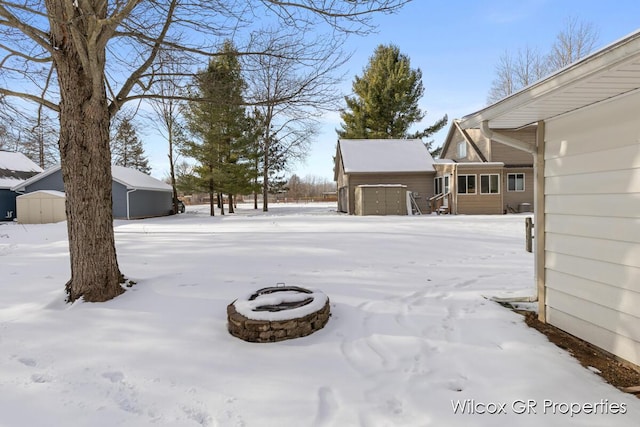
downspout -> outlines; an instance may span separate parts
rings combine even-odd
[[[128,221],[129,220],[131,219],[130,214],[130,199],[129,197],[130,193],[137,191],[137,189],[131,189],[133,190],[128,190],[126,194],[127,215],[127,217]]]
[[[535,232],[534,246],[535,250],[535,273],[538,301],[538,318],[542,323],[547,323],[546,308],[546,282],[545,243],[546,237],[545,214],[545,178],[544,173],[545,161],[544,157],[545,147],[545,121],[539,121],[537,128],[536,135],[537,155],[534,155],[534,172],[536,183],[534,189],[534,210]]]
[[[483,136],[489,139],[531,154],[533,156],[534,170],[534,214],[536,231],[534,240],[535,248],[534,265],[536,290],[536,296],[526,297],[502,298],[490,298],[495,301],[508,303],[513,302],[538,302],[539,310],[541,306],[543,311],[539,311],[539,318],[545,318],[544,309],[545,300],[544,285],[544,279],[540,274],[540,268],[544,269],[544,264],[541,264],[540,254],[544,255],[544,218],[542,210],[543,208],[544,192],[542,191],[544,183],[544,173],[543,169],[544,165],[537,163],[539,159],[543,160],[543,155],[544,149],[544,122],[538,122],[538,127],[536,131],[536,144],[531,144],[503,134],[494,131],[490,128],[487,120],[481,122],[480,129]]]

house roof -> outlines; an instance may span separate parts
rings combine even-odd
[[[142,190],[161,191],[172,192],[172,186],[137,170],[120,166],[112,165],[112,173],[113,181],[117,182],[123,185],[129,190]],[[22,191],[28,186],[60,170],[62,166],[56,165],[24,181],[11,189],[14,191]]]
[[[549,119],[636,90],[640,89],[640,30],[629,35],[529,86],[483,109],[462,118],[459,123],[463,129],[478,128],[483,121],[487,121],[491,129],[515,129]]]
[[[338,141],[338,150],[340,150],[344,173],[374,173],[431,172],[435,170],[433,166],[434,160],[423,142],[419,139],[343,139]]]
[[[42,172],[42,168],[41,168],[22,153],[5,151],[0,150],[0,188],[9,189],[17,185],[37,173]]]

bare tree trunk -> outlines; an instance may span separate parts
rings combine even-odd
[[[234,199],[232,194],[230,194],[228,195],[229,201],[229,207],[228,212],[231,213],[235,213],[234,207],[233,202],[234,204]]]
[[[178,207],[178,195],[176,185],[176,180],[174,160],[173,151],[173,131],[172,126],[170,122],[168,122],[168,139],[169,151],[168,155],[170,171],[170,179],[173,192],[173,199],[172,201],[173,211],[176,215],[179,212]]]
[[[208,187],[209,192],[210,206],[210,216],[215,216],[215,212],[214,197],[215,197],[214,190],[214,184],[213,179],[209,179],[208,184],[209,182],[209,189]]]
[[[71,267],[71,278],[66,285],[68,301],[72,302],[82,297],[85,301],[96,302],[109,300],[125,291],[120,284],[121,274],[118,266],[114,241],[112,203],[112,180],[109,141],[110,118],[102,74],[91,75],[89,70],[84,69],[74,45],[68,38],[55,57],[60,88],[60,136],[59,143],[62,173],[66,196],[66,209]]]
[[[258,208],[258,196],[257,192],[254,192],[253,196],[254,202],[254,209],[257,210]]]
[[[221,211],[221,215],[225,215],[224,202],[224,198],[222,193],[218,193],[218,205]]]
[[[263,198],[263,212],[268,212],[268,198],[269,178],[268,174],[269,168],[269,152],[268,147],[265,150],[263,165],[263,184],[262,188]]]

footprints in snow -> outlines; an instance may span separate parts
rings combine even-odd
[[[361,304],[355,311],[356,317],[352,320],[356,334],[340,335],[342,354],[351,367],[368,381],[376,385],[367,392],[366,400],[377,402],[377,416],[402,417],[407,416],[405,388],[386,384],[389,374],[400,372],[404,374],[405,384],[421,384],[429,377],[444,390],[460,392],[466,388],[468,380],[462,373],[465,369],[446,355],[448,346],[457,344],[462,340],[460,327],[463,320],[475,312],[481,302],[476,297],[468,298],[466,290],[489,276],[483,276],[471,279],[463,279],[439,285],[429,280],[422,289],[404,295]],[[327,412],[323,410],[323,398],[319,398],[319,414]],[[363,414],[363,425],[367,425],[367,415]],[[450,361],[443,366],[443,358]],[[435,368],[445,366],[445,370]],[[434,364],[434,360],[441,361]]]
[[[335,393],[331,387],[324,386],[318,389],[318,407],[316,416],[313,425],[315,427],[321,427],[333,425],[333,421],[339,408]]]
[[[188,399],[183,399],[168,407],[158,406],[157,402],[149,400],[145,389],[162,389],[162,380],[158,378],[152,379],[139,378],[134,380],[128,379],[124,371],[109,369],[97,372],[88,368],[84,369],[81,381],[77,376],[57,374],[52,366],[32,357],[13,355],[10,359],[22,366],[24,370],[16,370],[17,375],[14,381],[24,387],[47,387],[51,390],[66,390],[70,388],[84,388],[87,392],[86,400],[67,400],[64,392],[58,393],[60,406],[75,406],[87,409],[95,402],[103,402],[102,406],[93,408],[97,411],[119,410],[127,413],[148,417],[151,422],[161,422],[170,425],[180,424],[189,419],[189,425],[197,425],[208,427],[217,425],[234,426],[245,426],[244,422],[233,406],[236,399],[227,397],[225,401],[225,410],[218,414],[211,413],[205,402],[208,398],[192,387],[179,395],[188,395]],[[179,386],[173,382],[163,385],[171,389]]]
[[[36,372],[29,376],[30,382],[36,384],[40,384],[49,383],[53,381],[53,376],[52,376],[46,372]],[[28,357],[18,357],[16,360],[23,365],[28,368],[38,368],[38,363],[35,359]]]

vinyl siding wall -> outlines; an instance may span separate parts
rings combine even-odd
[[[121,219],[127,219],[127,213],[130,219],[163,216],[170,215],[172,208],[172,192],[162,191],[141,190],[130,191],[122,184],[113,181],[112,188],[113,212],[114,218]],[[129,192],[129,212],[127,212],[127,192]]]
[[[491,141],[490,150],[489,154],[487,155],[488,161],[498,162],[502,162],[508,165],[533,165],[533,155],[524,151],[517,149],[495,141]],[[500,134],[528,143],[535,146],[536,140],[536,126],[515,131],[505,130],[500,130]]]
[[[16,216],[16,198],[17,194],[9,189],[0,189],[0,221],[9,221],[13,220]]]
[[[503,171],[504,206],[506,210],[508,206],[518,211],[520,203],[529,203],[531,207],[531,211],[533,210],[534,196],[534,174],[532,166],[531,168],[505,168]],[[520,173],[524,175],[524,191],[508,191],[508,175]]]
[[[640,123],[637,113],[640,106],[640,92],[577,111],[546,123],[545,148],[545,248],[546,314],[548,322],[635,364],[640,365]]]
[[[478,155],[476,151],[465,139],[461,132],[456,128],[451,137],[450,143],[447,147],[445,152],[441,153],[441,158],[453,159],[459,162],[481,162],[482,158]],[[466,131],[471,139],[481,151],[486,154],[486,149],[487,145],[486,140],[480,133],[479,129],[470,129]],[[466,146],[466,156],[458,156],[458,142],[465,142]]]
[[[348,187],[349,183],[348,176],[344,172],[341,154],[338,149],[336,154],[335,169],[335,177],[337,185],[338,197],[338,211],[343,212],[348,212]]]
[[[502,168],[492,168],[482,167],[474,168],[462,164],[458,165],[456,177],[453,181],[452,193],[454,194],[455,205],[454,212],[458,214],[503,214],[503,194],[505,190],[504,184],[499,177],[500,186],[498,194],[481,194],[481,175],[490,175],[495,174],[502,175]],[[458,182],[457,176],[462,175],[475,175],[476,179],[476,194],[459,194],[457,186]]]
[[[64,185],[61,171],[59,169],[45,177],[36,181],[29,185],[25,189],[25,193],[28,193],[40,190],[53,190],[57,191],[64,192]]]

